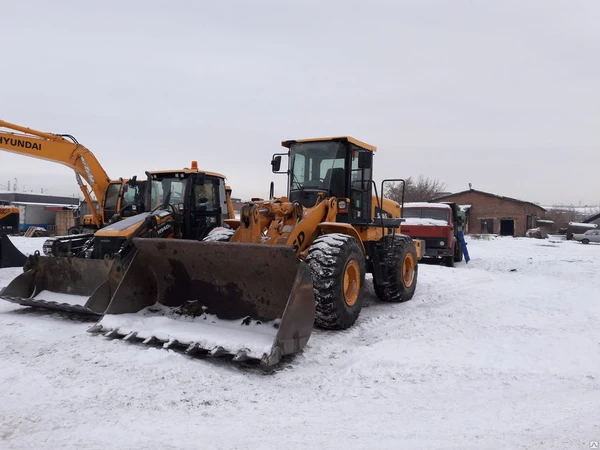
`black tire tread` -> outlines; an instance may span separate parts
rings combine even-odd
[[[389,250],[385,257],[383,270],[386,271],[391,278],[391,284],[382,287],[374,277],[373,282],[375,292],[378,298],[383,301],[400,303],[412,299],[416,288],[418,276],[418,264],[415,246],[411,238],[405,235],[397,234],[395,236],[387,235],[382,238],[389,241],[394,240],[392,247],[391,242],[386,242],[386,246]],[[416,264],[413,284],[408,289],[404,286],[399,265],[403,258],[406,251],[413,251]]]
[[[305,261],[311,270],[316,306],[315,326],[325,329],[335,329],[339,330],[348,328],[355,323],[360,313],[365,282],[365,265],[363,251],[357,240],[351,236],[339,233],[332,233],[317,237],[309,248]],[[349,306],[344,302],[342,282],[346,264],[351,259],[358,259],[361,269],[361,284],[358,299],[354,305]]]

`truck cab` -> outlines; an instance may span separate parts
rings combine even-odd
[[[447,267],[453,267],[455,263],[462,261],[463,257],[462,249],[458,240],[458,232],[462,230],[464,219],[457,204],[450,202],[408,202],[403,204],[402,215],[404,221],[402,225],[402,232],[414,239],[422,239],[425,243],[424,258],[428,259],[441,260]]]

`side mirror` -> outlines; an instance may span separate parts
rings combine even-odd
[[[280,170],[281,166],[281,156],[279,155],[275,156],[274,156],[271,162],[272,168],[272,172],[277,172]]]
[[[370,169],[372,166],[372,156],[373,156],[372,152],[368,151],[360,151],[358,157],[359,157],[358,166],[361,169]]]
[[[137,176],[135,175],[129,180],[128,185],[128,186],[133,188],[136,187]]]

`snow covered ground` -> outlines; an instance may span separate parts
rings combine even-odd
[[[591,441],[600,440],[600,245],[582,245],[573,241],[497,238],[488,240],[468,239],[472,260],[452,268],[421,264],[416,296],[406,304],[381,304],[369,288],[366,305],[356,326],[344,332],[315,331],[304,352],[270,375],[215,359],[194,359],[174,352],[109,339],[84,332],[92,324],[55,313],[37,312],[4,301],[0,304],[0,449],[387,449],[588,449]],[[5,285],[21,269],[1,269],[0,286]]]

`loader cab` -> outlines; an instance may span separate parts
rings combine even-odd
[[[340,201],[337,221],[353,224],[371,223],[372,181],[372,156],[376,148],[350,137],[337,137],[320,139],[283,141],[282,146],[289,148],[288,157],[288,182],[287,196],[292,202],[297,201],[306,207],[314,206],[319,195],[324,193],[326,197],[336,197]],[[280,168],[282,154],[277,154],[272,161],[273,171],[281,173]]]
[[[184,239],[194,239],[201,240],[214,228],[223,225],[228,216],[226,197],[225,177],[221,174],[200,171],[196,169],[186,169],[179,171],[173,171],[158,173],[148,173],[150,195],[147,195],[147,210],[162,209],[171,211]]]

